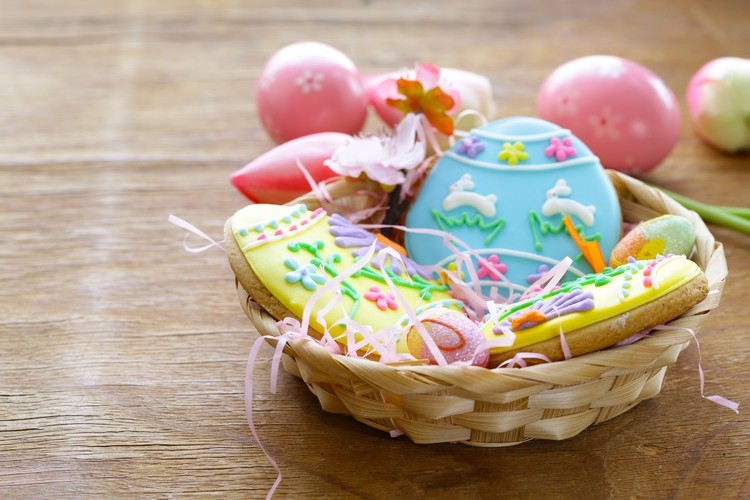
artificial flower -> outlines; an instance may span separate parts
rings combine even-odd
[[[438,85],[455,100],[457,104],[450,112],[454,119],[455,128],[467,132],[486,123],[488,119],[493,119],[497,113],[490,80],[482,75],[461,69],[441,67]],[[386,98],[400,98],[396,82],[400,78],[415,79],[417,67],[388,73],[364,75],[362,79],[365,92],[373,109],[383,122],[389,126],[394,127],[401,119],[404,113],[386,104]]]
[[[413,169],[422,163],[425,159],[426,149],[424,141],[420,139],[419,123],[421,119],[416,115],[409,112],[397,126],[391,135],[354,137],[344,145],[336,149],[330,159],[324,162],[331,170],[341,175],[358,178],[362,174],[386,186],[393,186],[401,184],[405,181],[405,172]]]
[[[423,114],[430,124],[437,130],[446,135],[452,135],[454,130],[453,119],[448,115],[459,109],[461,100],[458,92],[454,90],[445,91],[440,86],[440,69],[432,64],[424,63],[419,65],[416,71],[415,80],[404,77],[395,80],[387,79],[380,83],[380,93],[389,96],[385,100],[386,104],[406,114],[410,113]]]

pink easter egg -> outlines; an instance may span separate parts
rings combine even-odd
[[[300,42],[283,47],[269,59],[263,68],[256,91],[257,110],[262,124],[273,140],[280,143],[311,134],[323,132],[339,132],[351,135],[360,132],[366,120],[368,102],[361,84],[359,74],[353,62],[339,50],[324,44],[315,42]]]
[[[325,132],[301,137],[284,143],[265,153],[232,174],[229,181],[252,202],[261,203],[284,204],[310,191],[310,184],[299,165],[305,168],[316,183],[337,175],[324,164],[332,155],[335,150],[351,139],[350,135],[337,132]]]
[[[421,324],[434,342],[447,363],[461,362],[481,366],[486,366],[489,360],[489,349],[480,350],[481,345],[485,342],[485,338],[478,326],[464,314],[458,311],[442,307],[435,307],[420,314],[418,318]],[[407,332],[406,342],[410,353],[418,359],[427,359],[433,364],[437,363],[435,357],[426,344],[422,335],[414,325]]]
[[[544,80],[537,97],[537,112],[540,117],[569,129],[585,143],[599,158],[604,167],[635,175],[654,169],[674,148],[680,132],[680,112],[678,102],[674,94],[657,75],[638,63],[615,56],[598,55],[580,58],[564,64],[555,70]]]

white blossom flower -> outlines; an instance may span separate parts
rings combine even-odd
[[[426,149],[420,126],[420,116],[411,113],[406,115],[396,127],[392,135],[378,136],[365,136],[355,137],[346,144],[340,147],[335,151],[330,159],[325,161],[325,165],[338,174],[351,177],[358,177],[363,173],[369,178],[387,186],[402,184],[405,180],[405,172],[413,169],[422,163],[425,159]]]

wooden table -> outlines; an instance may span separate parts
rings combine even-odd
[[[219,248],[192,255],[183,249],[184,232],[166,221],[174,213],[220,240],[223,221],[247,202],[227,181],[232,172],[273,146],[258,121],[253,95],[262,65],[273,52],[292,41],[319,40],[343,50],[365,72],[388,71],[426,61],[476,72],[491,78],[500,116],[535,114],[535,94],[544,77],[562,62],[588,54],[609,53],[634,59],[659,73],[680,99],[684,114],[680,140],[672,154],[646,179],[693,198],[720,205],[749,205],[750,158],[719,154],[698,139],[687,120],[683,96],[690,76],[707,60],[728,55],[750,58],[750,3],[731,0],[652,0],[532,2],[483,0],[469,2],[381,0],[200,1],[0,0],[0,459],[0,498],[161,498],[184,497],[260,498],[267,493],[278,475],[248,430],[244,407],[245,363],[256,334],[238,306],[232,274]],[[698,335],[701,351],[693,344],[672,368],[660,396],[564,442],[535,441],[511,448],[481,449],[455,444],[421,446],[383,434],[346,417],[324,413],[301,382],[282,372],[277,395],[269,393],[270,349],[263,349],[255,370],[254,418],[258,434],[283,474],[277,497],[386,498],[567,498],[750,498],[750,458],[747,291],[750,286],[750,237],[716,226],[713,234],[724,243],[730,273],[721,304]],[[719,394],[741,403],[739,415],[701,398],[698,368],[701,353],[707,394]]]

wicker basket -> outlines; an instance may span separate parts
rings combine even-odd
[[[486,447],[514,445],[533,439],[562,440],[576,435],[591,425],[608,420],[659,394],[668,368],[691,342],[692,336],[688,329],[695,332],[719,303],[727,271],[723,247],[714,238],[698,215],[686,209],[658,190],[619,172],[607,171],[619,196],[624,220],[633,223],[668,213],[684,216],[692,222],[697,234],[695,260],[707,275],[710,291],[706,299],[669,324],[685,328],[661,330],[634,344],[613,348],[559,362],[520,368],[487,369],[473,366],[387,365],[364,359],[334,355],[314,342],[296,339],[289,340],[284,349],[283,365],[287,372],[302,378],[326,411],[350,415],[366,425],[394,434],[403,433],[416,443],[458,442],[469,445]],[[240,301],[245,312],[261,334],[273,336],[281,335],[274,318],[249,305],[246,291],[238,285]],[[334,196],[346,196],[353,188],[342,185]],[[309,196],[304,201],[312,206],[317,200]]]

